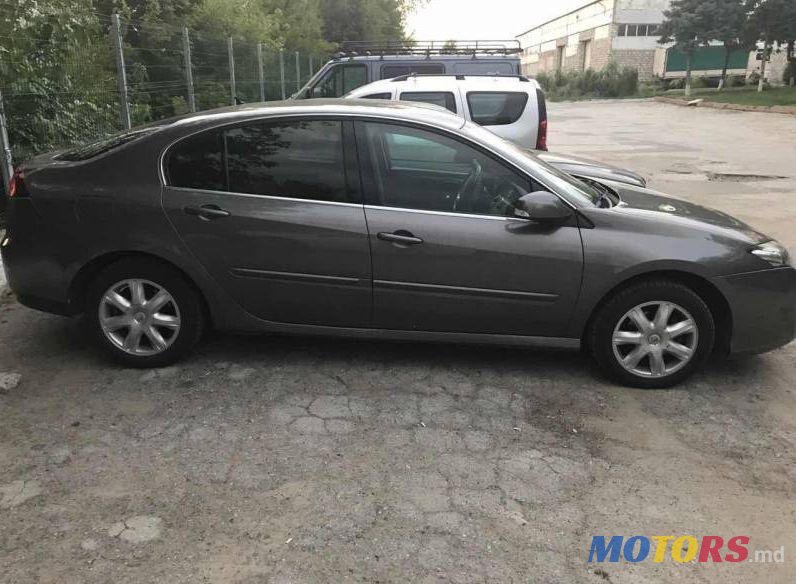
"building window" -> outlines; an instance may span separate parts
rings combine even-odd
[[[624,36],[639,36],[644,37],[655,36],[659,36],[660,26],[659,24],[619,24],[617,30],[617,36],[623,37]]]

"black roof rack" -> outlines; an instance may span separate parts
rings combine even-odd
[[[495,74],[493,75],[483,74],[424,74],[410,73],[410,74],[395,77],[390,79],[391,82],[400,82],[405,81],[411,78],[428,77],[454,77],[458,80],[463,80],[467,77],[480,77],[491,78],[495,77],[506,78],[513,78],[517,79],[521,82],[530,82],[530,79],[526,75],[506,74]]]
[[[474,40],[452,41],[391,41],[385,42],[349,41],[341,43],[341,49],[336,58],[343,58],[357,56],[414,55],[422,56],[439,55],[516,55],[522,52],[519,40]]]

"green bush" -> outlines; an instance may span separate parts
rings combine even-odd
[[[785,85],[789,85],[793,79],[796,79],[796,61],[790,61],[784,70],[782,80]]]
[[[559,100],[589,98],[602,98],[621,97],[637,95],[639,87],[637,70],[629,67],[620,67],[617,63],[612,62],[600,70],[589,69],[582,71],[557,71],[551,74],[542,72],[537,75],[536,79],[551,100]]]

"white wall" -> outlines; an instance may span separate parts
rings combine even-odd
[[[517,36],[523,48],[534,47],[588,30],[612,23],[615,1],[621,0],[604,0],[587,5],[576,11],[522,34]],[[543,52],[550,48],[542,48]]]

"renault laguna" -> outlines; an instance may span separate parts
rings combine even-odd
[[[83,314],[97,344],[128,367],[161,367],[186,356],[208,327],[233,331],[338,335],[398,340],[470,342],[584,348],[608,376],[623,384],[647,388],[673,386],[699,369],[711,355],[765,352],[792,341],[796,327],[796,273],[783,246],[728,215],[619,181],[576,179],[484,129],[438,108],[372,100],[312,100],[242,106],[201,113],[146,126],[82,148],[37,157],[16,170],[9,190],[8,229],[1,246],[8,282],[22,304],[61,315]]]

